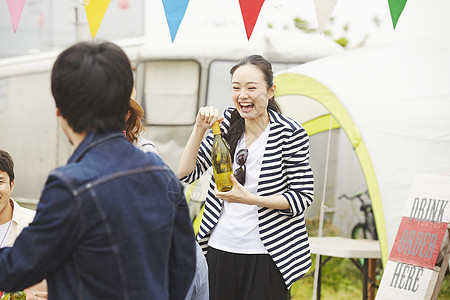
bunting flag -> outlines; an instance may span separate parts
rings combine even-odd
[[[171,37],[173,43],[180,25],[183,19],[190,0],[162,0],[163,5]],[[94,39],[98,31],[111,0],[78,0],[84,5],[92,39]],[[265,0],[239,0],[240,7],[248,40],[250,39],[262,7]],[[338,0],[314,0],[314,3],[318,25],[318,32],[323,33],[326,25],[332,14]],[[14,33],[16,33],[25,4],[26,0],[6,0],[10,13]],[[394,29],[395,29],[398,21],[406,5],[407,0],[388,0],[391,17]],[[282,6],[282,0],[272,0],[273,7],[278,8]],[[129,5],[128,0],[121,0],[119,6],[124,9]]]
[[[314,0],[314,3],[316,14],[318,25],[319,33],[323,33],[326,25],[329,19],[330,18],[335,6],[336,6],[337,0]]]
[[[109,5],[110,1],[111,0],[89,0],[91,1],[86,1],[85,9],[88,22],[92,39],[94,39],[97,33],[104,16]]]
[[[262,6],[264,2],[264,0],[239,0],[241,10],[248,40],[250,39],[253,30],[259,15]]]
[[[189,1],[190,0],[162,0],[169,29],[171,37],[173,43],[182,20],[184,17]]]
[[[399,18],[406,4],[407,0],[388,0],[391,17],[393,25],[394,30],[396,26]]]
[[[7,4],[10,12],[11,22],[12,20],[13,29],[14,33],[16,33],[21,16],[26,0],[7,0]]]

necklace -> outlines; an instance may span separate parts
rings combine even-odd
[[[1,248],[6,237],[9,231],[9,230],[12,220],[10,220],[6,231],[4,235],[0,244],[0,248]]]

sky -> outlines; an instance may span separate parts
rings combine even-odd
[[[338,0],[332,15],[335,20],[333,24],[329,22],[324,30],[331,30],[334,39],[344,36],[350,41],[349,47],[355,46],[364,39],[365,35],[369,35],[366,45],[379,43],[389,39],[393,32],[393,28],[387,0]],[[245,38],[245,30],[239,5],[239,1],[207,0],[190,0],[185,16],[178,30],[177,37],[181,39],[184,32],[194,31],[201,35],[205,24],[217,26],[226,26],[235,31],[237,38]],[[311,27],[317,28],[317,23],[314,5],[314,0],[266,0],[262,8],[257,22],[253,31],[262,30],[271,24],[278,29],[287,28],[291,30],[296,30],[293,19],[297,17],[308,21]],[[163,8],[162,1],[149,1],[146,8],[149,17],[145,26],[147,31],[151,35],[159,31],[169,35]],[[380,27],[376,27],[373,21],[374,16],[380,20]],[[343,26],[349,23],[349,29],[346,34],[343,30]],[[160,28],[162,23],[167,28]]]

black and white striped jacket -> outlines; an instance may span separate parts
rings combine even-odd
[[[290,209],[285,211],[263,207],[258,208],[259,229],[261,240],[280,271],[288,288],[297,280],[307,273],[311,265],[311,257],[307,232],[305,224],[304,211],[313,202],[313,173],[309,163],[309,138],[302,126],[290,118],[269,110],[270,130],[261,168],[258,187],[258,195],[282,195],[289,201]],[[200,228],[197,238],[205,254],[207,252],[209,236],[219,217],[223,202],[214,196],[215,183],[213,178],[211,178]],[[198,153],[196,166],[192,173],[181,179],[183,182],[191,183],[198,179],[212,165],[211,158],[211,152],[213,136],[212,130],[202,142]],[[221,124],[225,133],[228,131],[231,113],[236,108],[230,107],[224,112],[224,120]]]

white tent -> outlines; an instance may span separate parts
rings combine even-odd
[[[450,18],[446,15],[450,10],[450,2],[445,0],[417,1],[408,1],[398,23],[392,42],[354,50],[310,62],[277,74],[278,99],[289,98],[288,102],[303,101],[296,105],[302,112],[296,118],[303,123],[330,115],[334,118],[333,128],[342,128],[350,141],[359,160],[372,201],[383,258],[386,262],[396,235],[403,211],[405,202],[416,173],[450,174],[450,33]],[[316,132],[328,130],[328,121],[322,130],[315,128]]]

